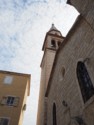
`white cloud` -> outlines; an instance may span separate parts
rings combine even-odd
[[[74,8],[65,4],[66,0],[27,0],[13,0],[2,0],[4,1],[0,1],[0,51],[1,49],[0,56],[0,68],[4,70],[8,70],[20,72],[30,73],[32,74],[31,91],[31,95],[28,99],[28,106],[27,110],[25,114],[24,125],[31,124],[35,125],[36,123],[37,104],[38,99],[40,75],[40,64],[42,56],[42,54],[41,50],[46,32],[50,29],[52,23],[54,23],[56,27],[60,30],[63,36],[65,36],[72,25],[74,21],[77,16],[77,11],[73,9]]]

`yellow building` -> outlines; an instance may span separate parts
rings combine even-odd
[[[23,117],[24,110],[26,109],[26,99],[28,95],[29,97],[30,89],[30,76],[29,74],[25,74],[17,73],[6,71],[0,71],[0,125],[22,125]]]

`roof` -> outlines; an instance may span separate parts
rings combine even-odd
[[[5,74],[7,74],[14,75],[27,77],[28,81],[28,97],[30,94],[30,84],[31,74],[28,74],[15,72],[8,71],[0,70],[0,73]]]
[[[50,33],[52,32],[50,31],[55,31],[60,33],[61,37],[62,36],[61,32],[56,28],[54,24],[53,23],[49,31],[47,32]]]
[[[57,30],[58,32],[58,30],[53,23],[52,26],[49,31],[53,30]]]

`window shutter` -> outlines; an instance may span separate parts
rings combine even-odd
[[[5,105],[7,101],[7,97],[5,96],[4,96],[1,101],[1,104],[4,105]]]
[[[19,97],[15,97],[14,101],[13,106],[18,106],[19,102]]]

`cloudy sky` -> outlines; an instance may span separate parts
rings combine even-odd
[[[43,52],[41,50],[45,36],[46,32],[50,29],[52,23],[54,23],[56,27],[56,28],[60,30],[63,36],[66,36],[67,33],[73,24],[78,14],[76,10],[73,7],[66,4],[66,0],[0,0],[0,70],[5,70],[24,73],[28,73],[32,75],[31,84],[31,94],[27,101],[27,109],[25,112],[23,125],[36,125],[36,120],[37,108],[38,98],[40,79],[40,64]]]

